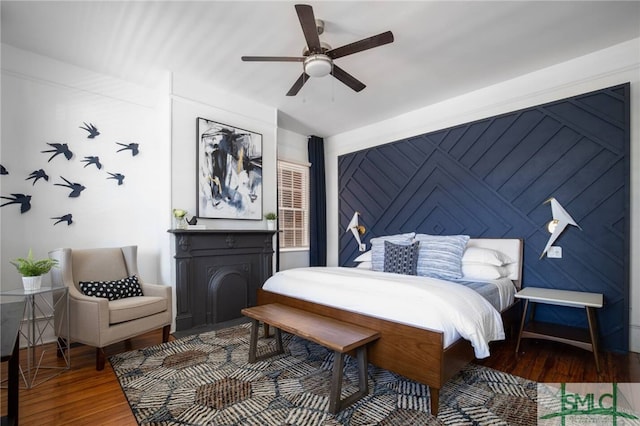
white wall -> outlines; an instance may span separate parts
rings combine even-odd
[[[288,130],[279,128],[278,131],[278,159],[303,164],[308,164],[308,137]],[[292,269],[293,268],[309,266],[309,250],[294,250],[288,249],[280,252],[280,270]]]
[[[169,225],[170,149],[168,129],[169,110],[166,90],[145,88],[59,62],[2,44],[2,101],[0,161],[9,171],[9,175],[0,176],[0,194],[24,193],[32,196],[30,210],[22,215],[15,204],[0,208],[1,252],[0,262],[1,276],[0,287],[4,290],[22,287],[20,277],[9,260],[25,256],[31,247],[36,257],[45,257],[49,250],[59,247],[78,248],[135,244],[139,246],[139,267],[141,276],[148,282],[167,282],[162,273],[161,250]],[[75,154],[68,162],[61,154],[48,162],[51,155],[40,151],[51,149],[46,143],[65,142]],[[53,184],[63,182],[61,176],[87,187],[78,198],[68,198],[70,190]],[[127,151],[118,153],[116,142],[139,142],[140,154],[134,157]],[[31,172],[41,168],[49,175],[49,181],[40,180],[34,185],[26,179]],[[84,122],[91,122],[97,126],[101,134],[94,139],[87,139],[88,132],[79,128]],[[100,170],[81,161],[85,156],[98,155],[104,167]],[[73,225],[62,223],[55,225],[51,217],[73,213]],[[124,184],[119,187],[107,172],[125,174]]]
[[[640,145],[640,116],[637,105],[640,101],[640,39],[635,39],[591,54],[433,105],[372,125],[325,139],[327,178],[328,263],[336,266],[338,262],[338,202],[337,157],[343,154],[468,122],[623,83],[631,81],[631,259],[637,259],[640,252]],[[631,261],[631,351],[640,352],[640,263]]]

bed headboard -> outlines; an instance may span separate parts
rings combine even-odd
[[[522,281],[523,253],[523,239],[479,238],[472,238],[467,242],[467,247],[476,247],[492,249],[500,252],[506,255],[515,262],[508,265],[510,273],[509,277],[514,283],[517,289],[520,290]]]

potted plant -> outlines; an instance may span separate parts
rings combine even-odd
[[[57,266],[57,260],[51,259],[50,258],[35,260],[32,251],[30,248],[27,258],[18,258],[9,262],[14,265],[22,276],[23,284],[25,290],[38,290],[41,286],[42,276],[50,271],[52,267]]]
[[[265,213],[265,218],[267,221],[267,229],[272,230],[274,230],[276,226],[276,221],[277,217],[276,213],[270,212],[266,214]]]

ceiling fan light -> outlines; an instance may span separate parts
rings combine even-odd
[[[322,54],[315,54],[309,56],[304,62],[304,69],[307,74],[312,77],[322,77],[327,75],[331,73],[332,67],[332,62],[330,58],[326,55]]]

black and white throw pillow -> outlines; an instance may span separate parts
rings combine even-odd
[[[142,290],[139,283],[137,276],[133,275],[119,280],[107,281],[95,281],[79,282],[80,288],[84,295],[95,297],[100,297],[109,299],[110,301],[135,296],[143,296]]]
[[[394,243],[388,241],[384,241],[384,272],[388,272],[409,275],[417,275],[417,267],[419,246],[419,242],[415,242],[409,245],[394,244]]]

